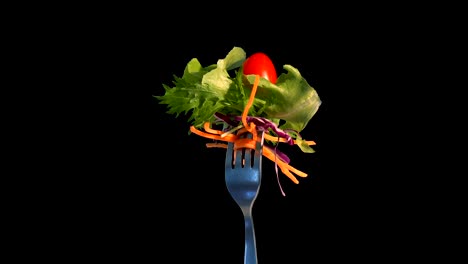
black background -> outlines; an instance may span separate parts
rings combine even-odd
[[[180,76],[189,60],[196,57],[204,65],[215,63],[235,46],[243,48],[248,55],[261,50],[270,56],[280,74],[285,63],[296,67],[320,96],[323,103],[302,134],[305,138],[316,141],[315,154],[305,154],[293,148],[287,150],[295,167],[310,174],[296,185],[280,173],[279,180],[287,196],[281,196],[273,164],[265,159],[261,189],[253,210],[256,232],[259,263],[308,263],[324,259],[330,261],[344,258],[356,260],[399,259],[408,253],[419,254],[413,246],[433,236],[426,232],[424,215],[435,213],[426,209],[438,200],[434,190],[421,187],[427,177],[422,168],[428,168],[423,158],[431,155],[430,146],[416,127],[425,124],[428,118],[414,103],[421,95],[425,79],[414,69],[430,60],[420,48],[426,39],[425,28],[414,24],[397,24],[392,16],[379,17],[382,13],[340,16],[347,13],[345,7],[338,15],[334,8],[323,10],[282,10],[295,15],[287,19],[270,19],[266,27],[263,18],[255,18],[259,25],[246,18],[195,13],[190,16],[174,15],[173,20],[161,17],[165,9],[158,9],[157,14],[124,12],[97,14],[91,19],[80,17],[77,23],[67,26],[68,33],[61,40],[58,64],[63,80],[60,85],[71,89],[60,94],[60,109],[72,109],[65,117],[52,110],[65,122],[48,137],[61,139],[54,151],[53,172],[61,177],[50,181],[53,190],[46,205],[56,217],[48,222],[58,247],[67,257],[87,259],[96,252],[100,259],[143,259],[158,263],[243,263],[243,231],[241,211],[230,197],[224,185],[224,150],[205,148],[206,139],[188,134],[187,116],[170,116],[152,95],[163,95],[163,83],[170,84],[174,74]]]

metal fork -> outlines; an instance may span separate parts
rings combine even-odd
[[[225,165],[225,180],[228,191],[232,197],[241,209],[244,217],[245,235],[244,258],[244,264],[257,264],[257,258],[256,243],[252,213],[252,209],[261,185],[262,167],[262,152],[264,136],[264,132],[258,131],[256,150],[246,149],[242,149],[234,150],[234,144],[229,142],[227,150]],[[252,138],[252,133],[245,133],[241,136]]]

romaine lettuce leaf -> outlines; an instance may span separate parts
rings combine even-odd
[[[283,68],[288,72],[280,74],[275,85],[267,80],[262,78],[258,86],[256,97],[267,101],[267,106],[265,109],[265,118],[276,118],[286,121],[281,126],[282,129],[292,129],[298,131],[302,131],[306,126],[309,121],[316,113],[321,103],[321,101],[315,89],[308,84],[297,69],[290,65],[284,65]],[[255,76],[251,75],[246,77],[253,86],[255,80]]]

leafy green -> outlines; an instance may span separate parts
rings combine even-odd
[[[189,116],[188,122],[199,129],[206,121],[215,122],[214,113],[241,115],[250,95],[251,88],[254,83],[256,75],[243,75],[242,66],[247,57],[245,51],[239,47],[234,47],[225,58],[219,60],[214,64],[203,67],[196,57],[191,59],[186,66],[182,77],[175,76],[172,85],[163,84],[165,95],[154,96],[163,104],[167,104],[168,109],[167,113],[178,116],[183,113]],[[289,129],[299,132],[303,130],[319,108],[321,101],[315,89],[303,78],[298,70],[289,64],[282,67],[287,72],[279,74],[276,85],[261,77],[256,93],[254,103],[249,112],[250,116],[264,117],[275,122],[283,129]],[[299,146],[305,153],[313,151],[300,137],[296,132],[294,136],[300,142]]]
[[[247,56],[241,48],[235,48],[223,59],[218,60],[217,64],[203,67],[196,57],[187,64],[182,77],[178,77],[174,75],[173,87],[163,84],[166,93],[161,96],[154,96],[159,99],[161,104],[166,104],[169,108],[168,113],[178,116],[182,113],[190,115],[189,120],[195,127],[201,127],[205,121],[214,121],[214,114],[217,112],[225,112],[224,108],[237,108],[242,109],[243,103],[247,98],[238,81],[236,83],[230,76],[228,71],[240,67]],[[229,90],[236,95],[227,95]],[[240,91],[241,96],[237,95]]]
[[[265,110],[265,118],[278,118],[286,122],[280,127],[284,129],[289,128],[298,131],[302,131],[306,126],[309,121],[316,113],[321,103],[321,101],[315,89],[308,84],[297,69],[290,65],[284,65],[283,67],[288,73],[279,75],[275,85],[267,80],[262,78],[258,86],[256,97],[263,99],[269,103]],[[252,85],[255,80],[255,75],[250,75],[246,77]]]

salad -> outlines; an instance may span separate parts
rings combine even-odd
[[[314,141],[304,139],[300,134],[317,111],[321,102],[316,90],[304,79],[296,68],[290,65],[283,65],[285,72],[278,75],[271,59],[264,53],[258,52],[247,57],[245,51],[239,47],[235,47],[223,58],[218,60],[216,64],[204,65],[195,57],[187,63],[182,76],[173,75],[172,85],[162,84],[166,93],[154,97],[162,104],[167,105],[167,113],[177,116],[183,113],[189,117],[190,132],[212,140],[205,146],[227,148],[227,142],[234,142],[236,148],[255,148],[254,140],[240,139],[239,134],[248,131],[256,135],[256,131],[265,131],[263,151],[263,156],[274,162],[276,167],[294,183],[300,183],[295,176],[306,177],[307,174],[290,165],[290,158],[277,147],[282,143],[292,146],[297,146],[305,153],[314,153]]]

